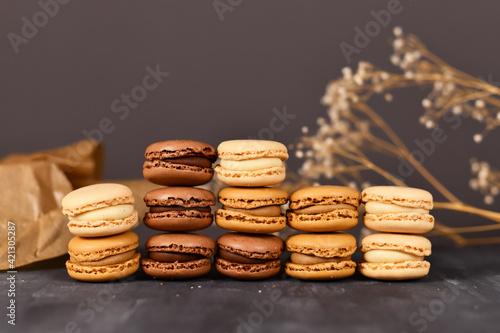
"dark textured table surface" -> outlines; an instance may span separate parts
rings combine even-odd
[[[397,332],[499,332],[500,298],[500,246],[482,246],[458,248],[441,238],[433,237],[433,253],[429,260],[432,265],[430,275],[417,281],[401,282],[381,282],[367,279],[357,274],[345,280],[325,282],[306,282],[287,277],[284,272],[270,280],[251,282],[230,280],[213,271],[206,278],[184,281],[163,281],[150,279],[139,271],[134,276],[115,283],[83,283],[72,280],[67,274],[64,265],[67,256],[57,258],[18,269],[16,291],[16,326],[8,325],[4,314],[0,332],[146,332],[150,329],[173,332]],[[142,254],[144,241],[155,232],[141,226],[135,229],[140,236]],[[2,277],[0,284],[4,313],[7,302],[8,281]],[[203,233],[216,237],[222,232],[214,226]]]

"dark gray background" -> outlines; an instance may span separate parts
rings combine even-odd
[[[295,142],[303,125],[315,129],[316,118],[325,115],[326,108],[319,103],[327,82],[340,76],[340,69],[348,65],[338,45],[343,41],[353,44],[354,26],[363,26],[372,19],[369,11],[385,9],[388,1],[244,1],[220,21],[210,1],[74,1],[60,7],[58,12],[16,55],[6,37],[9,32],[20,34],[23,17],[31,18],[40,8],[36,1],[0,1],[0,20],[2,35],[0,50],[0,156],[16,152],[29,152],[64,145],[85,138],[81,131],[96,129],[103,117],[111,119],[116,130],[103,136],[106,149],[105,177],[109,179],[141,178],[143,152],[149,144],[159,140],[185,138],[200,140],[216,145],[221,141],[257,135],[261,129],[268,126],[274,108],[298,115],[283,131],[275,134],[275,139],[287,144]],[[455,331],[469,331],[474,328],[491,331],[496,327],[498,310],[498,246],[456,250],[441,239],[433,238],[435,253],[430,277],[418,282],[386,284],[356,277],[337,283],[305,283],[284,278],[247,284],[226,280],[214,274],[200,281],[159,284],[140,275],[88,325],[75,311],[77,306],[105,288],[100,284],[82,284],[72,281],[62,267],[64,257],[34,265],[19,272],[19,319],[25,331],[62,331],[67,320],[75,320],[84,331],[129,331],[147,323],[182,329],[215,332],[237,330],[238,316],[246,318],[256,310],[253,301],[268,299],[274,284],[284,292],[286,304],[254,331],[303,330],[330,331],[339,326],[343,331],[414,332],[421,326],[408,324],[408,317],[422,307],[429,307],[442,297],[441,291],[459,286],[460,294],[434,321],[427,321],[426,333],[453,327]],[[360,60],[370,61],[388,70],[397,71],[388,60],[392,50],[388,42],[394,26],[401,25],[406,32],[414,33],[436,54],[454,66],[472,75],[500,82],[498,38],[500,3],[496,1],[444,1],[402,0],[403,9],[359,55],[353,56],[353,66]],[[479,146],[472,141],[473,134],[481,131],[484,126],[469,120],[456,132],[447,124],[441,124],[449,138],[424,163],[449,189],[466,202],[483,207],[483,197],[467,187],[470,173],[469,159],[474,156],[500,168],[498,149],[500,131],[492,133]],[[426,90],[416,88],[395,93],[395,101],[390,104],[375,99],[373,105],[410,147],[415,148],[414,140],[430,137],[430,133],[418,123]],[[122,121],[111,110],[111,102],[142,82],[147,67],[157,65],[171,75]],[[435,213],[449,225],[470,225],[476,220],[463,215]],[[415,174],[407,180],[410,186],[429,187]],[[142,244],[153,231],[141,226],[138,231]],[[397,165],[379,160],[384,167],[396,174]],[[499,210],[498,200],[489,208]],[[299,164],[291,158],[291,170]]]

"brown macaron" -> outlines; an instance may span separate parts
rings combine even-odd
[[[147,147],[145,154],[146,161],[143,166],[143,176],[152,183],[168,186],[192,186],[205,184],[212,179],[214,172],[212,168],[212,164],[217,158],[217,153],[214,147],[208,144],[202,142],[190,140],[168,140],[154,143]]]
[[[211,268],[211,257],[215,252],[216,242],[209,237],[197,234],[181,233],[172,233],[170,234],[160,234],[154,235],[147,240],[145,245],[148,253],[148,258],[141,259],[141,265],[144,272],[148,275],[156,278],[165,279],[185,279],[197,277],[207,274]]]
[[[149,208],[149,212],[145,213],[144,220],[145,225],[156,230],[177,232],[182,231],[193,231],[203,229],[209,227],[213,221],[213,215],[211,212],[211,206],[215,205],[215,197],[213,193],[204,189],[189,187],[167,187],[150,191],[144,196],[144,201]]]
[[[285,270],[288,275],[297,278],[307,280],[327,280],[345,278],[354,274],[356,263],[351,260],[351,255],[356,251],[356,239],[352,235],[344,233],[316,234],[303,233],[290,236],[286,242],[287,250],[291,252],[290,260],[286,263]]]
[[[276,188],[265,187],[261,188],[226,187],[218,192],[219,201],[223,204],[222,208],[217,210],[216,215],[216,222],[218,226],[227,230],[234,231],[252,233],[270,233],[280,231],[286,227],[286,217],[282,213],[280,205],[285,204],[288,200],[288,195],[286,191]]]
[[[290,227],[297,230],[313,232],[324,232],[341,231],[350,229],[357,225],[359,214],[357,210],[360,196],[359,192],[351,188],[340,186],[334,186],[327,185],[321,186],[305,187],[290,194],[290,208],[287,212],[287,222]]]
[[[279,256],[284,252],[284,242],[280,237],[273,235],[260,235],[237,233],[228,233],[221,236],[217,239],[218,251],[215,261],[216,270],[231,278],[242,280],[256,280],[269,278],[279,273],[281,266],[281,262]]]

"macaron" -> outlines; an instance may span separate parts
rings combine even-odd
[[[285,272],[292,277],[305,280],[328,280],[345,278],[353,275],[355,271],[356,263],[351,260],[351,255],[356,251],[356,240],[352,235],[344,233],[316,234],[304,233],[290,236],[286,241],[286,247],[288,251],[292,252],[289,260],[285,266]]]
[[[137,224],[138,220],[137,212],[134,208],[134,199],[131,189],[124,185],[111,183],[101,183],[80,188],[69,193],[62,199],[62,207],[63,214],[67,215],[69,219],[68,227],[70,232],[77,236],[88,237],[98,237],[112,235],[125,232],[129,230]]]
[[[120,279],[128,276],[136,272],[139,267],[140,254],[136,250],[139,244],[138,235],[131,231],[126,232],[116,235],[104,237],[86,238],[77,236],[71,239],[68,245],[68,251],[70,258],[66,263],[66,267],[69,275],[76,280],[92,282],[99,282]]]
[[[273,235],[261,235],[237,233],[228,233],[221,236],[217,239],[218,251],[215,260],[215,264],[217,271],[226,276],[240,280],[256,280],[269,278],[278,274],[281,268],[281,261],[278,257],[284,252],[284,242],[280,237]]]
[[[214,172],[212,168],[212,164],[217,158],[217,153],[214,147],[208,144],[202,142],[190,140],[170,140],[153,143],[146,148],[145,155],[146,160],[143,165],[143,176],[149,181],[156,184],[168,186],[190,186],[201,185],[207,183],[212,179]]]
[[[226,187],[218,192],[219,201],[223,204],[222,208],[217,210],[216,215],[216,224],[223,229],[234,231],[252,233],[270,233],[280,231],[286,227],[286,218],[282,212],[280,205],[285,204],[288,200],[288,195],[286,191],[276,188],[262,187],[264,188],[250,188]]]
[[[197,234],[181,233],[171,233],[169,234],[159,234],[151,236],[146,242],[145,246],[148,254],[148,258],[142,258],[141,263],[143,271],[148,275],[156,278],[165,279],[185,279],[198,277],[207,274],[211,268],[211,257],[215,252],[216,242],[209,237]]]
[[[177,232],[182,231],[191,231],[203,229],[209,227],[213,221],[213,215],[211,212],[211,206],[215,205],[215,197],[213,193],[205,189],[189,187],[166,187],[153,190],[145,194],[144,201],[149,210],[144,217],[144,224],[149,227],[156,230]]]
[[[324,232],[341,231],[350,229],[357,225],[359,215],[357,208],[359,205],[359,193],[354,189],[342,186],[334,186],[327,185],[321,186],[305,187],[290,194],[290,208],[287,212],[287,222],[290,227],[297,230],[313,232]]]
[[[215,170],[220,181],[231,186],[237,186],[252,187],[276,185],[282,182],[285,178],[285,168],[282,162],[288,159],[288,155],[287,148],[281,143],[273,141],[263,140],[229,140],[221,143],[217,149],[219,153],[220,160],[220,164],[216,166]]]
[[[361,195],[362,202],[365,202],[365,209],[366,213],[363,220],[366,227],[376,231],[399,233],[424,233],[432,230],[434,226],[434,217],[428,213],[433,207],[433,198],[430,192],[421,189],[397,186],[376,186],[366,188]]]
[[[377,233],[369,235],[362,239],[360,249],[363,254],[363,260],[358,263],[359,270],[362,275],[370,278],[384,280],[404,280],[421,278],[425,276],[429,273],[430,263],[424,260],[424,256],[429,256],[431,253],[431,243],[427,238],[416,235],[394,234]]]

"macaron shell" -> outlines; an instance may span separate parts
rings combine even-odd
[[[280,237],[273,235],[250,234],[236,233],[227,233],[220,236],[217,240],[217,244],[219,248],[248,258],[261,259],[267,259],[269,260],[276,259],[284,252],[284,242]]]
[[[230,186],[234,186],[255,187],[276,185],[284,181],[286,176],[285,167],[276,167],[252,171],[236,171],[225,169],[220,166],[216,166],[215,170],[220,181]]]
[[[369,187],[363,190],[361,197],[363,202],[374,201],[393,204],[405,207],[409,207],[422,208],[428,210],[433,209],[433,198],[431,193],[422,189],[413,188],[401,186],[372,186],[374,187]]]
[[[419,256],[429,256],[431,253],[431,242],[426,238],[422,236],[402,234],[377,233],[366,236],[362,239],[361,244],[360,251],[364,253],[371,250],[395,250],[404,252]]]
[[[137,248],[139,244],[139,239],[136,233],[128,231],[121,234],[111,236],[91,238],[85,238],[77,236],[71,239],[68,244],[68,253],[79,262],[93,261],[102,259],[109,256],[130,251]]]
[[[100,237],[113,235],[122,233],[127,231],[135,227],[138,223],[138,214],[136,210],[129,216],[125,218],[112,220],[94,220],[90,221],[78,220],[69,220],[68,225],[69,231],[76,236],[87,237]]]
[[[163,234],[157,234],[152,236],[146,241],[145,245],[147,252],[172,252],[177,253],[198,254],[209,257],[215,253],[216,243],[212,238],[204,235],[187,233],[165,233]]]
[[[150,276],[161,279],[167,279],[174,280],[196,278],[208,274],[211,269],[211,259],[209,258],[200,259],[186,262],[179,262],[169,263],[161,262],[147,258],[143,258],[141,261],[141,266],[144,273]]]
[[[215,195],[210,191],[201,188],[185,187],[168,187],[156,189],[148,192],[144,197],[144,201],[148,207],[155,206],[171,206],[194,207],[206,207],[215,205]]]
[[[222,209],[216,211],[216,224],[221,228],[232,231],[252,233],[269,233],[281,231],[286,227],[286,220],[285,216],[269,217],[256,216],[239,212]]]
[[[225,141],[219,144],[217,150],[221,159],[232,160],[236,161],[241,160],[253,159],[265,157],[275,157],[284,160],[288,159],[288,154],[286,146],[279,142],[266,140],[228,140],[230,141]]]
[[[305,265],[288,262],[285,265],[285,271],[289,276],[300,279],[307,280],[325,280],[340,279],[348,277],[354,274],[356,265],[353,261],[347,260],[336,263],[335,262],[327,263],[322,263],[310,265]]]
[[[217,271],[224,275],[235,279],[242,280],[257,280],[266,279],[276,275],[280,272],[281,268],[281,262],[279,259],[260,264],[243,264],[229,261],[219,257],[215,257],[215,266]]]
[[[335,257],[346,257],[352,255],[356,249],[356,241],[355,237],[349,234],[345,233],[317,234],[302,233],[290,236],[286,241],[286,247],[288,251],[328,258]]]
[[[159,160],[152,161],[145,161],[143,165],[143,174],[144,178],[153,183],[166,186],[192,186],[207,184],[213,177],[214,172],[212,168],[206,168],[172,163]]]
[[[62,200],[62,213],[69,216],[74,216],[86,212],[114,205],[129,204],[134,204],[134,198],[131,189],[124,185],[112,183],[103,183],[86,186],[73,191],[66,195]]]
[[[340,209],[325,213],[317,214],[297,214],[292,211],[287,211],[287,223],[291,228],[302,231],[317,232],[328,232],[348,230],[354,227],[358,224],[358,218],[359,214],[358,211],[346,209]]]
[[[408,233],[417,234],[429,232],[434,228],[434,218],[432,215],[428,214],[412,212],[400,212],[402,213],[380,214],[365,214],[363,220],[365,226],[370,229],[383,232],[404,233]]]
[[[407,280],[425,277],[429,273],[430,267],[430,263],[427,261],[405,261],[401,262],[372,263],[362,262],[358,263],[359,272],[363,275],[372,279],[387,280]]]
[[[225,187],[218,192],[219,201],[225,206],[235,208],[250,209],[265,206],[285,204],[288,200],[288,193],[281,189],[271,187],[257,188],[226,187]]]
[[[69,261],[66,262],[66,266],[69,276],[76,280],[88,282],[101,282],[115,280],[124,278],[133,274],[138,270],[139,266],[140,253],[136,253],[133,258],[119,264],[103,266],[84,266],[77,263],[73,263]]]
[[[211,225],[213,221],[213,214],[204,212],[192,211],[168,211],[170,212],[154,213],[146,213],[143,220],[145,225],[150,228],[155,230],[175,232],[193,231],[205,229]]]
[[[325,186],[317,186],[305,187],[290,194],[290,209],[298,209],[314,205],[328,205],[340,203],[350,204],[355,207],[359,207],[359,192],[354,189],[348,187],[324,185]]]
[[[205,157],[214,162],[217,158],[217,153],[214,147],[206,143],[192,140],[168,140],[154,143],[148,146],[145,152],[145,158],[149,160],[175,158],[193,156]]]

